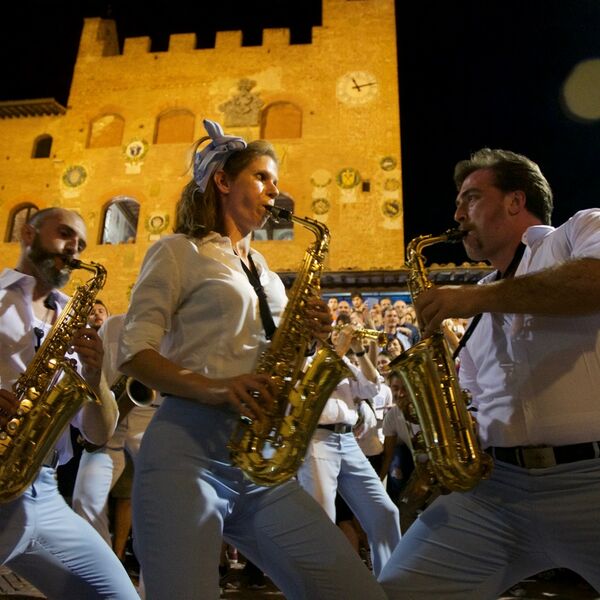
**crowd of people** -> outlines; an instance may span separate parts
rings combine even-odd
[[[217,123],[206,120],[206,135],[196,147],[192,176],[178,203],[174,233],[155,242],[146,254],[125,315],[112,315],[100,298],[88,309],[88,326],[73,326],[63,372],[77,370],[87,397],[70,423],[79,431],[82,451],[70,506],[59,492],[55,470],[73,456],[72,436],[65,429],[23,492],[0,504],[0,560],[52,598],[219,598],[228,552],[239,551],[258,574],[266,573],[287,599],[493,599],[526,576],[554,567],[570,567],[600,590],[599,541],[595,506],[600,494],[600,410],[596,399],[600,374],[600,208],[581,211],[560,227],[551,228],[552,191],[537,165],[524,156],[502,150],[483,149],[457,165],[455,219],[465,235],[463,244],[471,260],[488,260],[496,271],[477,285],[432,286],[410,302],[383,297],[369,304],[360,293],[323,299],[312,293],[302,303],[302,363],[318,362],[324,350],[336,355],[345,375],[325,401],[298,474],[272,487],[252,482],[232,460],[228,446],[241,421],[268,433],[275,403],[282,402],[273,376],[254,370],[263,352],[297,331],[280,329],[288,298],[282,282],[251,243],[252,232],[263,227],[278,193],[278,159],[270,143],[226,135]],[[0,273],[0,453],[14,448],[38,389],[30,388],[31,397],[16,396],[13,386],[54,332],[68,298],[60,291],[87,242],[86,224],[76,212],[57,207],[40,210],[23,226],[18,264]],[[414,515],[407,513],[405,499],[414,465],[410,447],[416,424],[406,422],[410,391],[392,361],[441,331],[454,355],[461,385],[471,391],[479,441],[494,464],[490,475],[466,491],[439,495]],[[121,562],[130,521],[144,585],[136,590]],[[109,512],[109,498],[129,459],[134,468],[130,499],[123,495]],[[289,373],[302,372],[306,365],[290,365]],[[140,393],[145,397],[141,406],[130,401]]]

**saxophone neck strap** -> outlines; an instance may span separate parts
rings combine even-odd
[[[50,292],[44,300],[43,304],[47,311],[46,316],[44,321],[40,322],[44,327],[51,317],[51,311],[58,312],[58,306],[56,300],[57,294],[54,292]],[[34,326],[33,330],[35,338],[35,351],[39,350],[40,347],[45,334],[44,328],[42,327]]]
[[[267,340],[271,340],[276,329],[265,291],[261,283],[256,267],[252,258],[251,254],[248,254],[249,268],[240,257],[240,262],[245,273],[249,281],[256,293],[259,301],[259,308],[261,319]]]
[[[526,249],[526,245],[521,242],[517,248],[509,266],[504,273],[497,271],[494,280],[495,281],[514,277],[516,271]],[[460,340],[458,345],[452,355],[453,359],[457,358],[460,352],[464,347],[474,331],[482,317],[482,313],[475,315],[464,334]]]

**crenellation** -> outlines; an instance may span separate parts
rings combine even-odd
[[[215,46],[215,50],[238,49],[242,47],[242,30],[237,30],[235,31],[220,31],[216,32]]]
[[[123,56],[136,56],[149,53],[151,48],[151,38],[148,36],[140,36],[142,37],[128,38],[124,40]]]
[[[168,52],[173,53],[177,53],[190,52],[196,49],[197,43],[196,33],[185,33],[183,34],[170,34],[169,41]]]
[[[261,46],[242,46],[242,31],[218,31],[213,48],[198,48],[195,33],[171,34],[168,51],[152,52],[150,37],[125,38],[123,54],[114,53],[116,38],[113,22],[86,18],[65,115],[0,120],[0,177],[6,186],[0,198],[0,237],[5,235],[9,212],[22,201],[35,201],[39,207],[53,205],[80,206],[91,236],[88,258],[111,266],[107,288],[113,311],[122,310],[146,249],[156,239],[171,232],[176,201],[189,178],[191,142],[204,135],[202,120],[207,117],[223,124],[226,132],[250,139],[270,138],[280,158],[280,187],[294,199],[296,213],[325,221],[333,234],[327,267],[334,271],[396,268],[403,261],[400,135],[393,0],[323,0],[324,25],[312,27],[312,43],[291,44],[288,28],[265,28]],[[100,244],[104,211],[112,198],[126,194],[140,204],[136,243],[111,246]],[[292,242],[256,241],[256,245],[277,271],[294,271],[312,237],[297,227]],[[53,136],[51,158],[31,159],[34,141],[41,133]],[[15,261],[15,244],[0,244],[3,258],[0,267]],[[148,223],[154,215],[164,218],[170,226],[157,234]],[[90,148],[90,132],[95,123],[98,135]],[[368,179],[371,191],[364,192],[360,183]],[[366,86],[358,93],[353,81]],[[355,242],[368,237],[367,245]]]

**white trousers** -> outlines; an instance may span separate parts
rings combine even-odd
[[[298,472],[298,482],[325,510],[330,519],[335,522],[335,504],[336,490],[342,496],[358,520],[367,535],[371,549],[374,575],[378,576],[400,540],[399,512],[387,493],[377,474],[358,445],[353,433],[338,434],[326,429],[318,428],[313,435],[305,460]]]
[[[81,457],[74,488],[72,501],[73,509],[96,529],[108,545],[112,547],[109,525],[108,510],[109,493],[114,486],[125,469],[126,461],[125,451],[135,463],[143,435],[156,409],[136,407],[129,414],[119,425],[105,448],[91,453],[84,450]]]

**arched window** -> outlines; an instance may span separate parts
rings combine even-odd
[[[293,104],[288,102],[276,102],[266,107],[262,113],[261,118],[261,139],[301,138],[302,134],[302,112],[300,108]]]
[[[112,147],[121,145],[123,136],[124,126],[124,118],[117,114],[106,114],[97,118],[90,123],[87,148],[91,148]]]
[[[39,210],[38,207],[31,203],[25,203],[14,208],[9,217],[7,230],[5,238],[5,242],[20,242],[20,232],[23,225]]]
[[[163,113],[157,117],[155,130],[154,141],[155,144],[181,143],[190,143],[194,141],[195,116],[192,112],[186,109],[173,109]]]
[[[32,158],[46,158],[50,157],[53,139],[49,134],[42,134],[35,139],[33,146],[32,154]]]
[[[111,244],[134,243],[136,239],[139,214],[139,204],[135,199],[124,196],[117,196],[110,201],[106,208],[104,217],[101,244]]]
[[[293,223],[285,221],[275,222],[271,217],[262,229],[253,231],[253,240],[293,240]],[[293,212],[294,206],[294,200],[288,195],[283,193],[275,198],[275,204],[280,207],[284,208]]]

